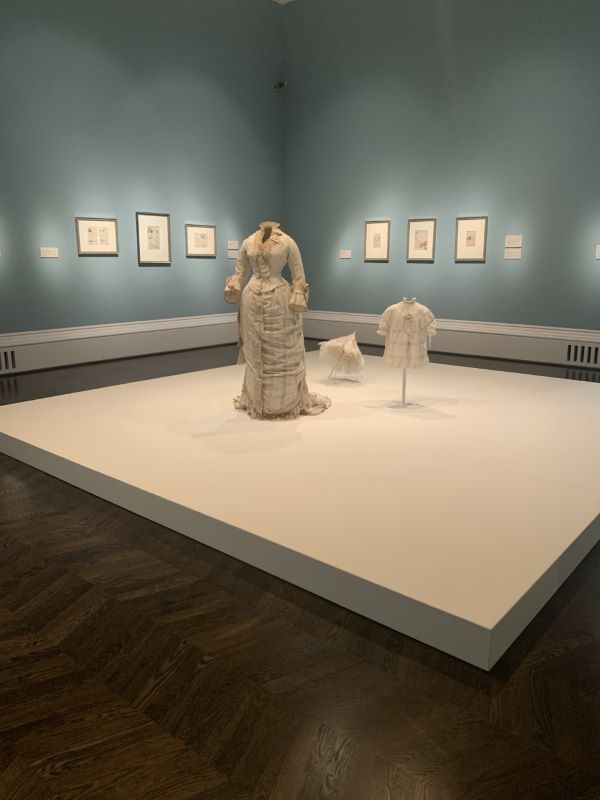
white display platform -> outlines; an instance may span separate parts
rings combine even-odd
[[[0,451],[480,667],[489,670],[600,537],[600,384],[438,365],[409,373],[408,396],[416,405],[401,407],[401,371],[388,370],[379,358],[369,357],[361,383],[326,384],[329,367],[308,355],[310,388],[332,396],[332,408],[321,416],[282,422],[254,421],[231,405],[241,386],[243,367],[237,366],[94,390],[0,408]]]

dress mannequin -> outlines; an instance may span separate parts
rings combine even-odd
[[[246,369],[241,395],[234,402],[237,408],[245,410],[254,418],[283,419],[295,418],[300,414],[317,415],[330,407],[330,399],[309,392],[305,378],[305,357],[302,321],[302,312],[306,311],[309,291],[298,246],[293,239],[284,233],[277,222],[262,222],[259,229],[242,243],[235,273],[226,280],[225,300],[230,303],[240,302],[240,329],[241,343]],[[291,286],[280,274],[288,264],[292,279]],[[242,289],[250,269],[254,273],[247,285]]]
[[[426,366],[429,362],[427,351],[432,336],[436,334],[436,321],[432,312],[414,298],[403,297],[400,302],[387,308],[379,320],[378,334],[386,337],[384,356],[384,362],[389,366],[403,369],[403,405],[406,405],[406,370],[420,368]]]

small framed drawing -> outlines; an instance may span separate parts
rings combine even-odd
[[[433,263],[435,259],[436,233],[436,219],[409,219],[408,225],[407,262],[428,262]]]
[[[170,214],[138,212],[136,213],[137,227],[138,261],[139,265],[171,265]]]
[[[185,226],[186,234],[186,258],[216,258],[216,226],[212,225],[201,225],[189,224]]]
[[[118,224],[116,219],[110,218],[89,218],[77,217],[75,220],[78,252],[78,256],[119,256],[118,231]]]
[[[456,219],[456,225],[455,262],[486,262],[487,235],[487,229],[488,217],[465,217]]]
[[[390,230],[391,224],[389,220],[381,220],[377,221],[365,221],[365,228],[364,257],[364,262],[388,262],[390,255]]]

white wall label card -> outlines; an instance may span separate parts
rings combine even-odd
[[[596,246],[596,259],[599,260],[600,260],[600,244]]]
[[[234,240],[229,240],[227,244],[227,249],[232,251],[234,250],[238,250],[239,248],[239,242]]]
[[[229,251],[228,249],[228,259],[233,260],[237,260],[239,255],[238,250],[234,249],[230,249]]]
[[[339,251],[339,258],[345,260],[351,259],[352,257],[352,251],[343,249]]]
[[[505,236],[505,248],[523,248],[523,234],[510,234]]]
[[[50,247],[46,246],[44,247],[40,247],[40,258],[59,258],[59,248],[55,247]]]
[[[522,256],[522,248],[518,247],[506,247],[504,251],[504,260],[521,260]]]

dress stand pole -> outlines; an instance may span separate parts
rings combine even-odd
[[[402,405],[406,405],[406,391],[407,373],[407,369],[403,367],[402,384]]]

